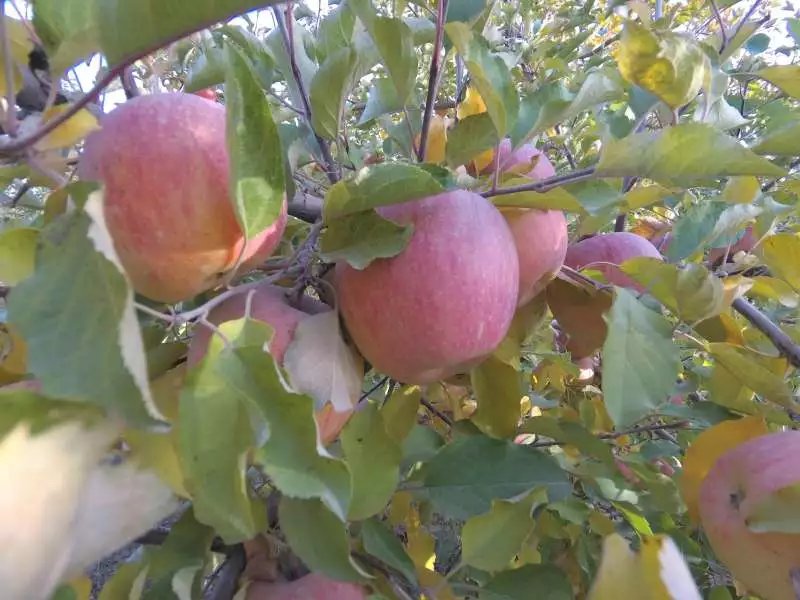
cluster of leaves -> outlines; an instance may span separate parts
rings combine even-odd
[[[273,332],[252,318],[222,324],[203,362],[189,369],[183,364],[192,324],[152,316],[157,311],[202,317],[219,290],[172,308],[134,298],[102,218],[102,194],[70,177],[82,138],[98,125],[82,95],[25,118],[0,146],[0,176],[14,195],[23,186],[31,209],[0,232],[0,279],[10,292],[2,340],[0,430],[0,474],[26,484],[0,491],[2,539],[26,538],[0,566],[11,593],[77,598],[88,595],[84,568],[182,508],[165,541],[117,571],[99,597],[195,598],[215,587],[214,568],[239,545],[263,533],[319,574],[372,586],[376,598],[590,598],[666,597],[675,581],[688,581],[716,600],[735,597],[736,589],[697,528],[697,490],[716,457],[738,442],[796,421],[800,291],[797,158],[800,149],[800,20],[761,18],[760,2],[668,3],[659,15],[647,4],[464,0],[343,0],[325,13],[299,3],[248,14],[266,2],[231,0],[141,3],[137,0],[35,0],[31,25],[49,60],[50,78],[58,83],[78,61],[100,52],[108,67],[100,82],[108,88],[122,74],[143,87],[191,92],[213,87],[228,109],[234,182],[236,212],[248,236],[272,221],[279,196],[322,199],[315,219],[293,204],[293,213],[324,226],[317,251],[309,259],[320,226],[292,219],[280,254],[290,267],[277,275],[306,283],[338,260],[359,268],[402,251],[413,231],[378,218],[372,209],[466,185],[500,206],[557,209],[569,214],[571,238],[624,227],[647,237],[670,233],[665,263],[639,258],[621,267],[646,293],[598,285],[596,273],[565,273],[519,315],[502,346],[464,380],[421,386],[400,385],[369,372],[356,389],[314,384],[299,394],[263,347]],[[473,177],[458,166],[478,162],[504,138],[542,146],[563,176],[534,185],[520,177]],[[603,342],[588,380],[554,338],[548,316],[570,302],[600,309]],[[2,50],[16,80],[1,79],[5,94],[19,92],[30,63],[31,33],[6,16]],[[336,442],[323,449],[314,417],[324,393],[359,406]],[[330,322],[331,353],[342,356],[338,323]],[[743,252],[730,252],[749,228],[757,243]],[[578,324],[571,336],[593,335],[592,326]],[[437,39],[444,45],[441,60],[432,58]],[[310,372],[320,361],[298,362]]]

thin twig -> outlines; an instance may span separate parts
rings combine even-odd
[[[373,393],[385,384],[389,380],[389,376],[385,376],[376,384],[367,391],[362,394],[358,401],[359,403],[365,400]]]
[[[447,0],[439,0],[437,10],[436,32],[435,36],[434,47],[431,61],[427,95],[421,130],[419,147],[417,151],[418,162],[424,162],[427,150],[427,141],[435,102],[438,80],[439,82],[439,68],[440,58],[443,42],[443,35],[444,23],[447,7]]]
[[[721,45],[719,51],[720,55],[726,47],[728,42],[727,31],[726,26],[715,0],[709,0],[714,16],[718,23],[720,28],[721,38]]]
[[[420,399],[420,403],[432,413],[445,423],[447,425],[451,427],[453,426],[453,422],[451,418],[446,415],[438,409],[424,397]]]
[[[7,103],[6,121],[4,125],[6,133],[12,137],[16,137],[18,125],[16,115],[16,103],[14,79],[14,58],[11,52],[11,44],[6,25],[5,6],[5,0],[0,1],[0,37],[4,54],[4,72],[6,81]]]
[[[229,600],[233,598],[236,592],[238,585],[239,578],[244,570],[246,565],[246,555],[242,545],[238,544],[235,549],[220,566],[219,568],[210,575],[205,588],[204,598],[207,600]]]
[[[295,54],[293,28],[293,17],[291,11],[292,3],[287,1],[285,8],[288,19],[279,7],[273,5],[272,10],[277,24],[282,36],[289,59],[293,78],[296,84],[308,125],[314,131],[312,123],[312,112],[309,97],[305,88]],[[339,174],[332,156],[328,142],[314,132],[315,137],[319,147],[322,159],[322,165],[330,182],[335,184],[339,179]]]
[[[604,440],[616,439],[628,435],[632,435],[640,433],[664,431],[678,429],[684,429],[691,425],[689,421],[683,420],[674,423],[666,424],[655,424],[639,426],[617,432],[600,434],[594,437]],[[527,445],[531,447],[548,447],[564,445],[570,443],[565,441],[541,441]]]
[[[133,71],[131,65],[125,68],[120,76],[120,81],[122,85],[126,98],[129,99],[139,96],[140,92],[133,76]]]
[[[785,176],[773,180],[767,183],[762,186],[761,191],[765,193],[768,192],[777,185],[778,182],[782,180]],[[792,169],[797,168],[800,164],[800,157],[791,162],[787,168],[787,172],[791,173]]]
[[[792,339],[774,323],[756,307],[742,298],[737,298],[732,304],[732,308],[743,316],[769,339],[777,349],[781,355],[785,357],[795,368],[800,368],[800,346],[794,343]]]
[[[535,182],[486,191],[481,194],[485,197],[491,197],[529,191],[544,192],[556,187],[563,185],[580,182],[594,178],[596,169],[595,166],[578,170],[562,175],[558,175]]]
[[[740,31],[748,21],[758,8],[762,2],[762,0],[755,0],[755,1],[749,10],[745,14],[740,21],[733,33],[729,37],[730,40],[734,40]],[[722,50],[718,51],[721,55]]]

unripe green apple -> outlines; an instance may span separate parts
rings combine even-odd
[[[349,332],[360,352],[376,369],[401,382],[419,384],[430,383],[468,370],[480,362],[496,348],[507,333],[517,305],[519,278],[518,259],[513,237],[502,215],[488,200],[471,191],[453,190],[433,196],[377,209],[383,217],[400,224],[414,224],[414,230],[408,245],[398,256],[373,261],[364,270],[358,270],[345,263],[338,263],[335,274],[338,302]]]
[[[246,270],[267,258],[277,247],[286,225],[286,200],[278,220],[246,243],[235,215],[229,191],[229,162],[226,141],[225,107],[192,94],[164,93],[137,97],[121,105],[103,118],[100,129],[87,138],[78,173],[82,179],[104,183],[104,210],[106,222],[117,252],[135,290],[153,300],[172,303],[188,299],[217,285],[233,267],[241,254],[241,270]]]
[[[304,296],[299,305],[308,312],[294,308],[287,303],[286,290],[269,284],[264,284],[255,288],[250,299],[250,314],[252,318],[269,324],[273,329],[273,336],[269,344],[269,351],[277,364],[282,365],[285,353],[293,339],[295,331],[300,322],[308,316],[331,309],[322,303]],[[323,445],[327,444],[336,438],[352,414],[352,411],[335,412],[331,404],[327,404],[315,414]],[[207,320],[214,325],[219,325],[227,321],[237,320],[245,316],[248,292],[244,291],[231,297],[216,307],[209,313]],[[187,363],[190,367],[199,363],[207,352],[212,332],[209,327],[199,324],[195,328],[187,356]]]
[[[800,449],[800,431],[793,430],[759,436],[737,446],[720,457],[711,469],[700,487],[699,498],[699,511],[702,527],[716,555],[730,570],[734,578],[764,600],[796,600],[796,595],[789,572],[800,567],[800,534],[770,532],[760,533],[749,530],[748,519],[757,505],[779,490],[800,483],[800,464],[797,459]]]

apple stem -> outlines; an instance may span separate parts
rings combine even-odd
[[[286,2],[286,16],[279,7],[273,6],[272,11],[282,36],[289,59],[293,78],[297,87],[303,107],[304,115],[307,122],[314,134],[322,156],[321,165],[331,183],[334,184],[340,180],[338,169],[330,151],[327,141],[314,131],[312,123],[312,111],[309,98],[303,82],[295,54],[294,46],[292,2]]]
[[[435,40],[431,61],[428,88],[426,101],[421,130],[419,146],[417,150],[418,162],[424,162],[427,148],[427,141],[436,95],[437,88],[439,80],[439,66],[440,58],[443,42],[443,32],[445,17],[447,9],[447,0],[438,1]]]

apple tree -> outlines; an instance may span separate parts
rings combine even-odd
[[[4,189],[0,238],[0,597],[14,599],[503,599],[800,599],[800,443],[797,369],[800,363],[800,16],[796,5],[765,0],[296,0],[3,0],[0,4],[0,181]]]

